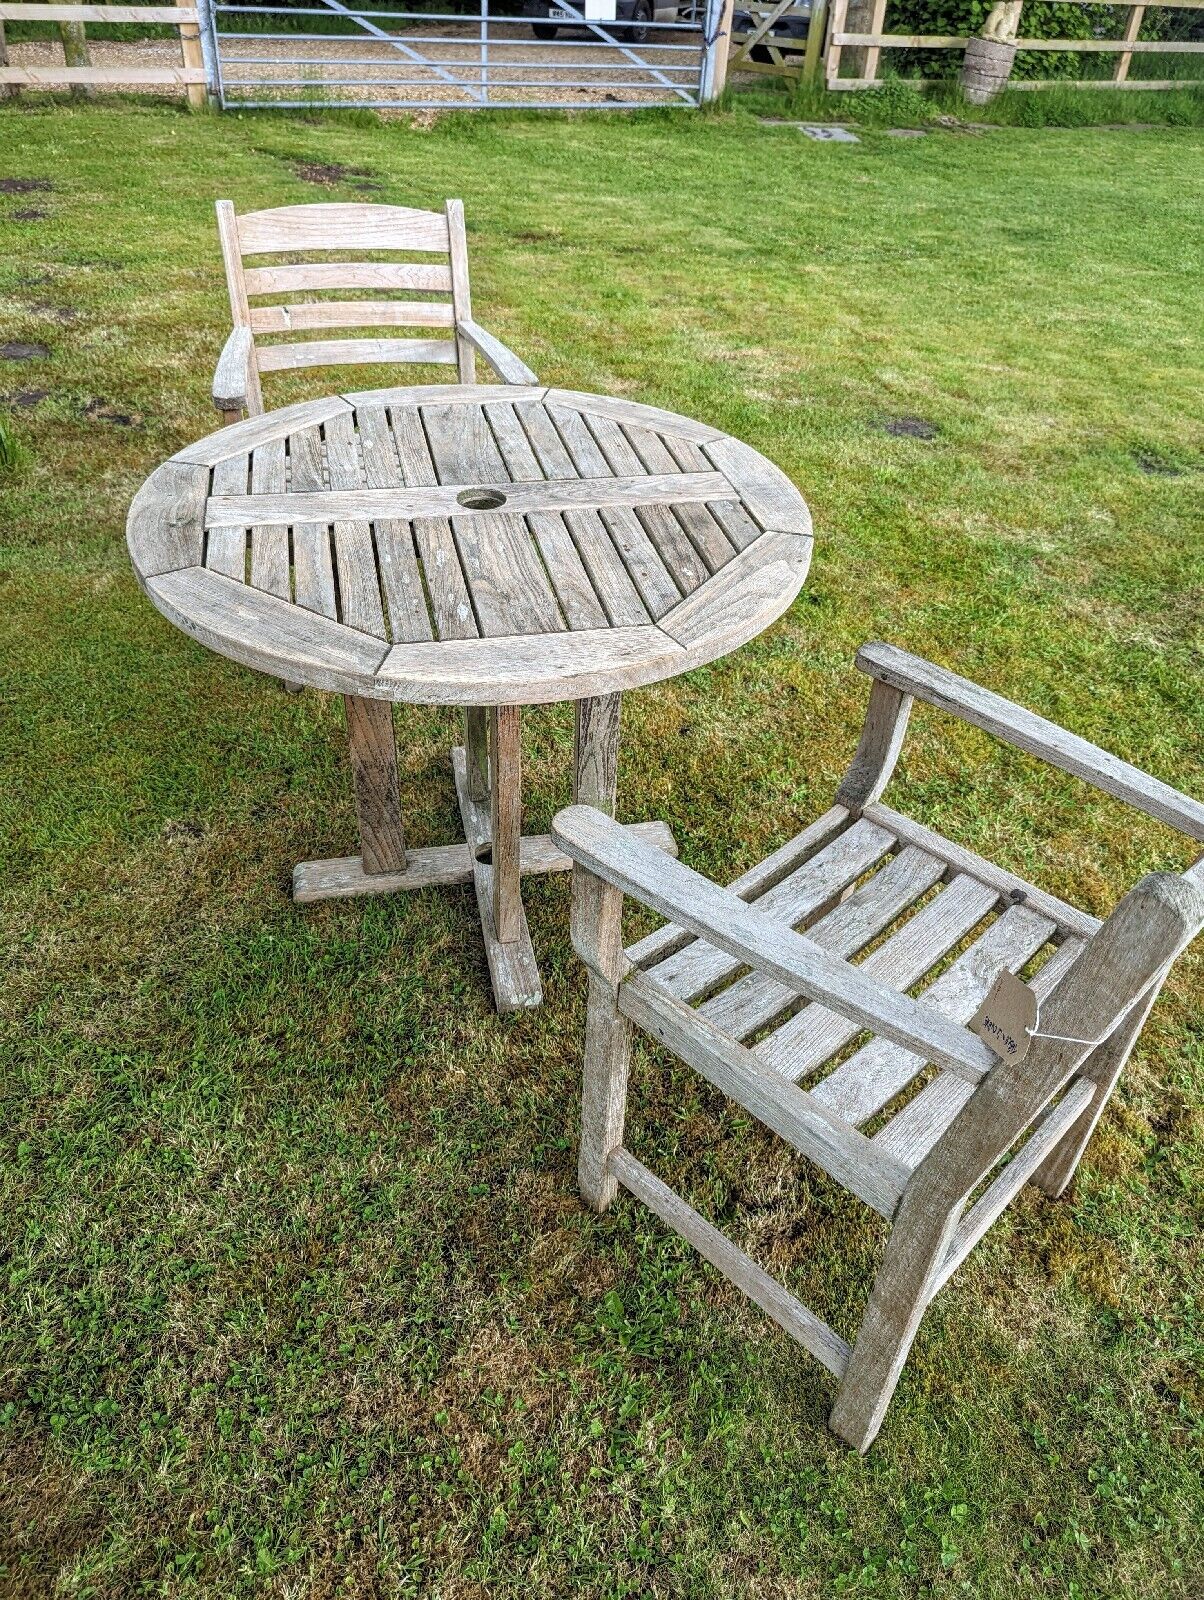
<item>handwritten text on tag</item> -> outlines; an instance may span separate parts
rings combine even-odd
[[[970,1024],[970,1028],[1002,1059],[1009,1062],[1022,1060],[1028,1052],[1031,1034],[1037,1027],[1038,1003],[1033,990],[1012,973],[1005,970],[999,976]]]

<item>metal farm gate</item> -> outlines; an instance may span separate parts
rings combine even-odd
[[[603,19],[616,0],[556,0],[551,16],[524,15],[523,0],[478,0],[470,11],[420,10],[360,9],[337,0],[316,0],[307,8],[201,0],[202,39],[208,72],[223,108],[358,107],[382,110],[528,107],[570,109],[630,109],[659,104],[695,106],[713,94],[717,52],[714,46],[724,0],[704,0],[676,11],[676,21],[639,21],[646,38],[636,43],[631,22]],[[556,38],[536,38],[532,22],[556,24]]]

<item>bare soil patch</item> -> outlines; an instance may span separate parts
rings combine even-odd
[[[931,440],[937,437],[938,430],[934,425],[923,419],[912,415],[905,415],[897,417],[883,419],[878,425],[882,431],[894,437],[903,437],[924,440]]]

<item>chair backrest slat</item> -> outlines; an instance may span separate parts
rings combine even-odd
[[[217,203],[218,224],[234,326],[250,328],[253,338],[247,398],[250,411],[262,410],[258,374],[341,364],[423,363],[457,365],[461,381],[475,381],[472,345],[458,335],[457,323],[472,316],[462,203],[450,199],[441,213],[389,205],[333,203],[280,207],[237,215],[228,200]],[[389,251],[443,256],[443,261],[286,260],[248,266],[245,258],[336,253],[342,257]],[[449,297],[443,300],[365,298],[338,300],[321,296],[339,290],[397,291]],[[369,336],[302,342],[271,342],[269,336],[338,329],[365,329]],[[370,331],[406,328],[448,330],[451,338],[373,338]],[[278,303],[253,306],[254,299],[271,295]]]
[[[366,301],[321,301],[289,305],[255,306],[250,309],[250,327],[256,333],[281,333],[295,331],[359,327],[450,327],[454,325],[454,313],[450,302]]]
[[[310,204],[241,214],[238,218],[238,237],[242,255],[297,251],[342,250],[352,241],[360,248],[371,250],[399,250],[445,254],[449,252],[448,222],[444,214],[386,205],[354,204]]]
[[[245,293],[252,297],[270,294],[286,294],[298,291],[356,289],[415,290],[450,293],[453,287],[450,267],[423,263],[361,262],[343,262],[323,263],[311,262],[267,267],[251,267],[244,270]]]

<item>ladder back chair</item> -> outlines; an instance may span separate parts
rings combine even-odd
[[[463,204],[450,198],[441,213],[379,204],[305,204],[237,214],[230,200],[216,201],[217,223],[234,326],[217,361],[212,388],[213,402],[227,424],[264,413],[261,379],[264,374],[350,364],[417,364],[455,367],[459,384],[474,384],[479,353],[505,385],[536,384],[536,375],[498,339],[473,320]],[[345,695],[344,703],[365,874],[402,871],[406,865],[391,703]],[[245,457],[222,464],[232,493],[246,489]],[[298,334],[384,328],[386,336],[297,339]],[[306,461],[304,471],[329,476],[328,463]],[[482,727],[483,709],[468,712],[469,729]],[[398,337],[405,328],[431,330],[429,337]],[[305,477],[305,487],[322,487],[322,478]],[[270,263],[246,266],[247,258],[266,258]]]
[[[216,202],[217,221],[234,327],[218,360],[213,383],[213,402],[228,423],[264,411],[260,378],[267,373],[350,364],[418,363],[456,366],[460,383],[475,382],[475,357],[479,353],[504,383],[532,384],[537,377],[504,344],[473,320],[463,205],[451,198],[442,213],[376,204],[303,204],[237,215],[230,200]],[[383,328],[387,335],[296,340],[297,333]],[[288,262],[246,266],[245,258],[289,256]],[[433,329],[430,337],[396,337],[396,329]],[[357,299],[321,298],[333,291],[355,291]],[[423,261],[378,259],[385,255],[434,257]]]
[[[589,972],[579,1179],[586,1204],[603,1212],[621,1185],[644,1202],[830,1370],[840,1383],[829,1426],[863,1452],[879,1429],[927,1305],[1027,1182],[1056,1197],[1066,1188],[1173,962],[1204,926],[1204,856],[1182,874],[1154,873],[1140,880],[1102,922],[882,804],[916,696],[1204,842],[1204,806],[1071,733],[961,677],[888,645],[869,644],[856,663],[873,681],[864,729],[832,810],[725,889],[636,839],[591,807],[572,806],[556,816],[552,835],[575,862],[571,937]],[[632,1024],[666,1047],[892,1224],[859,1332],[852,1346],[672,1191],[622,1145]],[[967,1027],[1004,969],[1024,976],[1040,1002],[1027,1053],[1005,1062]],[[624,951],[620,918],[626,894],[671,920]]]

